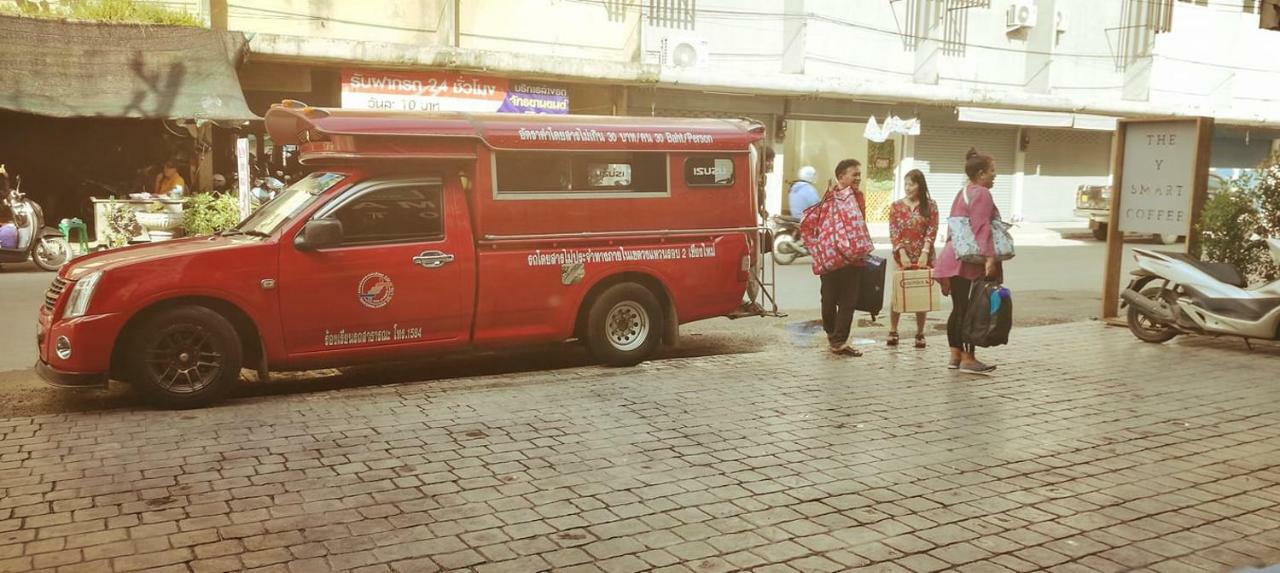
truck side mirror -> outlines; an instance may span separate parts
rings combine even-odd
[[[342,244],[344,238],[343,233],[343,227],[341,221],[334,219],[316,219],[307,222],[299,233],[295,236],[294,245],[299,251],[311,251],[338,246]]]

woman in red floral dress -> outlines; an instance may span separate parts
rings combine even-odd
[[[938,229],[939,216],[936,204],[930,197],[924,174],[919,170],[911,170],[905,177],[905,197],[893,203],[890,209],[890,234],[894,259],[899,269],[932,268],[935,257],[934,245]],[[917,329],[915,339],[915,348],[925,348],[924,327],[927,313],[919,311],[916,315]],[[899,343],[898,329],[900,313],[891,311],[891,330],[887,344],[896,347]]]

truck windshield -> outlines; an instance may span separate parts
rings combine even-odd
[[[292,219],[316,200],[322,194],[335,186],[345,178],[345,174],[329,172],[316,172],[294,183],[273,200],[266,204],[235,228],[237,232],[249,235],[270,235],[284,223]]]

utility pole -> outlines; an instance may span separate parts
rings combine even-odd
[[[226,31],[228,28],[228,0],[201,0],[200,5],[202,13],[206,16],[206,24],[211,29],[217,31]]]
[[[1260,28],[1268,30],[1280,31],[1280,0],[1261,0],[1260,9]]]

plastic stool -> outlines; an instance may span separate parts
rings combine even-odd
[[[71,231],[78,230],[78,241],[81,255],[90,252],[87,239],[87,227],[81,219],[77,218],[62,219],[59,225],[59,228],[68,244],[73,244],[69,235]]]

